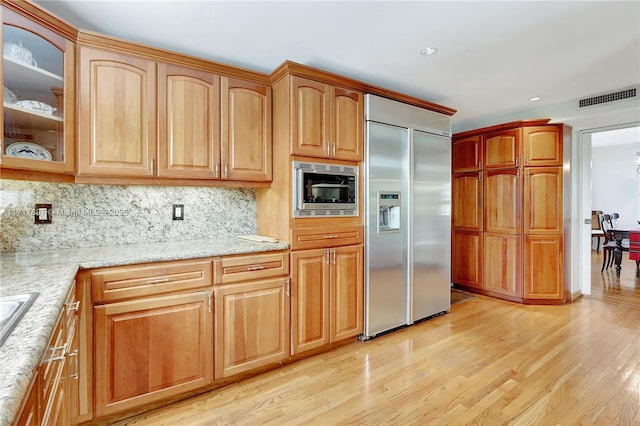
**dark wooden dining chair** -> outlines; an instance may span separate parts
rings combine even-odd
[[[603,214],[603,211],[597,210],[592,210],[592,215],[591,220],[592,228],[591,232],[592,238],[596,238],[596,252],[600,252],[600,247],[601,241],[604,237],[604,233],[601,226],[600,221],[599,215]]]
[[[610,214],[599,214],[599,220],[600,226],[603,232],[604,241],[602,245],[603,255],[603,262],[601,272],[604,271],[606,265],[607,270],[613,263],[613,252],[616,246],[616,241],[611,232],[613,228],[612,218]]]
[[[616,213],[611,214],[600,214],[600,220],[601,226],[604,233],[604,241],[602,246],[603,252],[603,262],[601,272],[604,270],[606,265],[607,269],[613,265],[614,259],[614,251],[617,246],[617,242],[612,231],[617,228],[617,220],[620,216]],[[623,239],[620,248],[622,252],[629,252],[629,239]]]

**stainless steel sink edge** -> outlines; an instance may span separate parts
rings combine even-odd
[[[1,346],[14,329],[31,306],[40,293],[38,291],[29,293],[12,296],[8,296],[0,297],[0,302],[18,302],[21,304],[11,312],[7,319],[2,321],[0,332],[0,346]]]

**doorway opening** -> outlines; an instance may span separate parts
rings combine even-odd
[[[619,229],[633,229],[640,228],[640,161],[640,124],[635,123],[619,126],[595,129],[581,132],[583,179],[582,189],[583,199],[582,206],[590,211],[599,209],[605,213],[618,213],[621,217],[617,220]],[[607,302],[640,307],[640,280],[636,275],[636,263],[629,260],[629,253],[623,253],[622,270],[619,278],[613,266],[602,270],[604,253],[602,249],[596,251],[597,243],[588,234],[590,244],[583,245],[582,279],[583,287],[582,292],[589,297]]]

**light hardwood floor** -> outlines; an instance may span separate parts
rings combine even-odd
[[[602,252],[597,253],[592,250],[591,287],[591,295],[587,297],[610,303],[634,307],[640,309],[640,278],[636,277],[636,266],[635,261],[630,261],[628,257],[628,253],[623,253],[622,268],[620,277],[616,277],[615,267],[608,268],[601,272],[603,256]]]
[[[462,425],[467,424],[512,425],[640,425],[640,309],[584,297],[566,306],[526,306],[479,296],[452,306],[450,313],[408,328],[364,342],[356,342],[214,391],[123,421],[120,425],[189,425],[222,424],[245,425],[332,425],[353,424],[376,425]]]

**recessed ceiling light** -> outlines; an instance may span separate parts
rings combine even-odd
[[[541,97],[533,97],[529,98],[529,101],[533,102],[537,102],[537,101],[541,100]]]
[[[438,49],[434,47],[427,47],[423,49],[420,52],[422,55],[429,56],[436,54],[438,51]]]

